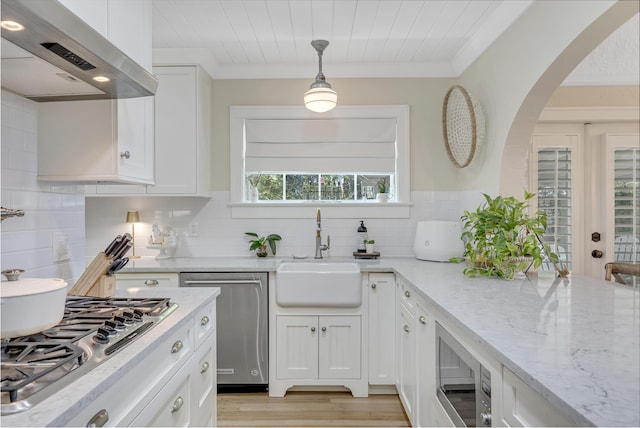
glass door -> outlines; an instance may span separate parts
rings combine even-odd
[[[640,263],[640,141],[637,123],[604,123],[546,123],[537,125],[532,136],[531,171],[530,189],[537,193],[538,208],[548,213],[548,227],[544,239],[555,251],[572,272],[586,274],[596,278],[604,279],[604,267],[607,262],[619,261]],[[554,269],[548,264],[545,269]]]

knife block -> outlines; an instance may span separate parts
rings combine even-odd
[[[85,295],[95,297],[111,297],[115,295],[116,281],[115,276],[111,275],[112,276],[103,275],[88,291]]]
[[[112,259],[103,252],[99,252],[77,281],[69,291],[67,294],[81,296],[107,297],[109,296],[99,296],[95,294],[90,294],[95,287],[97,293],[115,292],[115,276],[107,277],[106,274],[108,269],[112,262]],[[99,285],[101,281],[103,281],[103,286]],[[110,286],[109,281],[114,283]]]

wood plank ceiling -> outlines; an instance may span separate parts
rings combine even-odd
[[[317,72],[317,54],[310,44],[313,39],[327,39],[330,43],[323,56],[323,67],[328,80],[339,77],[457,77],[531,5],[533,0],[180,0],[152,0],[154,58],[181,58],[183,62],[200,62],[213,78],[313,78]],[[579,68],[573,84],[638,84],[638,20],[637,16],[606,40]]]

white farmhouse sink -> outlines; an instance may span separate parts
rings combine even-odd
[[[306,262],[302,263],[298,262],[289,263],[285,262],[281,264],[277,271],[276,280],[276,303],[281,306],[345,307],[356,307],[362,304],[362,291],[360,269],[356,263]]]

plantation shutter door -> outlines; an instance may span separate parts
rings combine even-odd
[[[290,172],[343,173],[396,174],[396,118],[332,118],[330,119],[246,119],[244,123],[245,141],[245,173],[277,173]]]
[[[608,211],[614,221],[608,223],[613,225],[613,259],[619,262],[640,263],[640,150],[637,146],[637,137],[621,135],[606,135],[607,158],[609,162],[607,185],[607,199],[612,205]]]
[[[547,215],[547,229],[543,239],[559,257],[561,262],[566,265],[568,269],[572,270],[573,234],[572,209],[575,190],[574,180],[575,148],[579,140],[579,135],[533,135],[532,142],[535,171],[532,186],[533,191],[537,193],[538,209],[544,211]],[[552,263],[544,263],[542,269],[547,270],[554,270]]]

